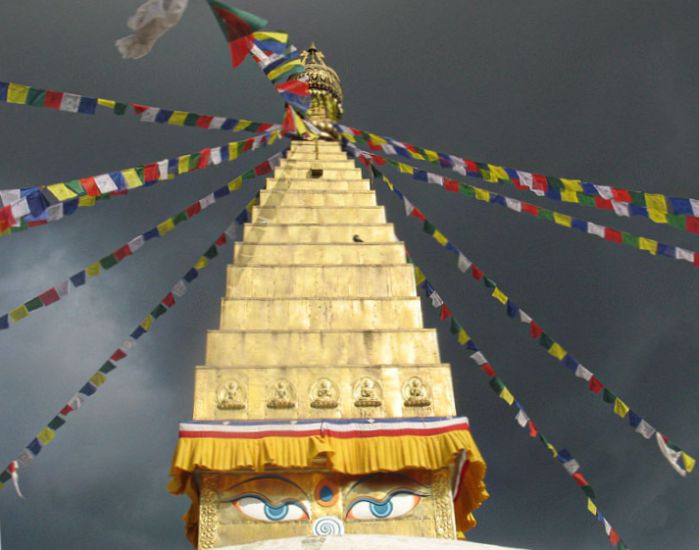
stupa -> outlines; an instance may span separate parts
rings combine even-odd
[[[422,547],[455,541],[476,524],[473,513],[488,496],[484,483],[485,463],[471,435],[467,418],[457,417],[449,365],[441,362],[435,330],[424,328],[413,268],[368,180],[342,150],[332,127],[342,115],[342,91],[338,74],[326,65],[323,55],[313,45],[302,55],[313,99],[307,117],[323,134],[323,140],[294,140],[287,155],[267,182],[228,267],[226,292],[221,305],[220,328],[208,332],[205,364],[196,368],[193,421],[182,423],[172,466],[171,493],[188,495],[193,503],[185,517],[187,536],[201,550],[251,543],[270,548],[303,548],[307,537],[318,537],[316,547],[395,547],[382,537],[406,536]],[[365,538],[373,536],[386,541],[370,545]],[[419,547],[401,541],[400,548]]]

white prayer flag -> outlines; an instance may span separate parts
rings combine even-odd
[[[520,427],[526,427],[530,419],[523,409],[519,409],[517,414],[515,418]]]
[[[237,222],[234,222],[234,223],[227,227],[224,232],[227,237],[229,240],[233,240],[235,238],[237,229]]]
[[[619,216],[630,217],[629,207],[627,203],[622,203],[615,201],[611,201],[611,203],[615,213]]]
[[[384,154],[391,155],[395,155],[397,154],[395,148],[390,144],[386,143],[381,145]]]
[[[458,157],[450,155],[449,158],[452,163],[452,169],[461,175],[466,176],[467,172],[466,167],[462,159]]]
[[[63,297],[69,294],[70,290],[70,282],[69,280],[65,280],[55,287],[59,296],[59,297]]]
[[[569,475],[572,475],[576,473],[580,468],[579,463],[574,459],[572,459],[562,464],[564,468],[565,468]]]
[[[221,148],[222,147],[215,147],[211,149],[210,160],[211,164],[214,165],[218,165],[222,163]]]
[[[596,224],[592,222],[587,222],[587,230],[588,234],[595,235],[603,239],[605,235],[605,229],[603,226]]]
[[[403,197],[403,201],[405,210],[405,214],[406,216],[410,216],[414,209],[414,207],[412,203],[405,197]]]
[[[661,453],[680,476],[686,477],[687,473],[679,464],[681,457],[681,453],[668,447],[660,433],[656,431],[656,440]]]
[[[693,216],[698,217],[699,217],[699,199],[690,198],[689,200],[691,205]]]
[[[443,176],[429,172],[427,174],[428,183],[443,186]]]
[[[187,288],[185,283],[183,280],[179,280],[172,288],[172,293],[176,296],[180,298],[184,296],[187,292]]]
[[[63,203],[59,203],[49,206],[47,210],[47,221],[52,222],[57,221],[63,218],[64,214],[63,209]]]
[[[532,322],[532,318],[526,313],[522,310],[520,308],[519,314],[520,322],[527,324],[531,323]]]
[[[594,186],[598,193],[601,198],[609,200],[613,199],[613,195],[611,187],[603,185],[594,185]]]
[[[481,366],[488,362],[486,358],[483,353],[479,351],[471,355],[470,357],[477,365]]]
[[[143,246],[145,241],[143,236],[141,234],[130,241],[129,240],[128,246],[132,253],[138,251]]]
[[[113,191],[117,191],[118,189],[117,185],[109,174],[103,174],[101,175],[95,176],[94,180],[98,188],[102,194],[108,193]]]
[[[432,305],[434,308],[438,308],[442,306],[444,303],[439,294],[435,291],[433,291],[429,296],[430,300],[431,298]]]
[[[460,271],[464,273],[468,271],[472,264],[472,262],[466,257],[461,253],[460,252],[458,258],[457,262],[457,266]]]
[[[207,208],[216,202],[213,192],[205,197],[199,200],[200,205],[202,209],[202,210]]]
[[[675,252],[675,258],[683,260],[693,263],[694,259],[694,252],[678,247],[676,247]]]
[[[507,208],[509,209],[517,212],[521,212],[522,205],[521,201],[512,198],[506,197],[505,200]]]
[[[158,162],[159,180],[167,180],[169,176],[169,159],[165,159]]]
[[[589,382],[593,375],[592,372],[587,369],[582,365],[578,365],[575,372],[575,376]]]
[[[156,121],[157,116],[160,111],[160,109],[156,107],[149,107],[144,111],[143,111],[140,117],[140,122],[148,122],[152,123]]]
[[[209,125],[209,129],[221,129],[221,128],[226,121],[227,119],[224,117],[215,116]]]
[[[61,101],[60,108],[61,111],[66,111],[76,113],[78,113],[81,96],[76,94],[68,93],[64,93]]]
[[[521,184],[529,188],[530,189],[532,189],[533,183],[533,175],[530,173],[522,171],[517,171],[518,179],[519,179]]]
[[[6,190],[0,190],[0,203],[2,206],[6,206],[20,200],[21,196],[21,189],[8,189]]]
[[[636,432],[642,435],[645,439],[650,439],[656,431],[652,426],[645,421],[646,420],[641,419],[640,423],[636,428]]]

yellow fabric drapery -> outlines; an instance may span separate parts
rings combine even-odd
[[[173,494],[187,494],[192,501],[190,509],[183,517],[188,538],[196,546],[198,527],[199,493],[193,478],[194,471],[223,472],[247,471],[260,472],[273,468],[326,470],[351,475],[361,475],[380,471],[391,472],[414,469],[438,470],[457,463],[465,450],[468,463],[460,478],[458,496],[454,503],[458,531],[466,531],[476,525],[472,512],[489,496],[484,483],[486,465],[468,429],[461,429],[433,435],[384,435],[368,437],[334,437],[330,435],[292,436],[286,435],[257,438],[183,437],[178,442],[170,471],[171,479],[167,489]]]

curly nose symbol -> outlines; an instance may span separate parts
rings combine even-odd
[[[334,517],[322,517],[313,522],[313,536],[338,536],[344,534],[344,527],[342,521]]]

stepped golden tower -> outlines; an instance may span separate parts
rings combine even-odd
[[[170,490],[176,494],[186,493],[193,501],[185,520],[188,539],[200,550],[286,537],[379,534],[454,539],[475,524],[472,513],[487,496],[483,480],[486,466],[471,436],[467,419],[456,416],[450,366],[441,362],[435,330],[424,328],[413,268],[366,179],[333,138],[333,124],[342,116],[342,91],[337,73],[326,65],[322,54],[313,45],[302,55],[313,100],[307,118],[323,132],[324,140],[292,142],[287,156],[267,181],[228,268],[219,328],[208,332],[205,364],[196,368],[193,421],[182,423],[172,466]]]

